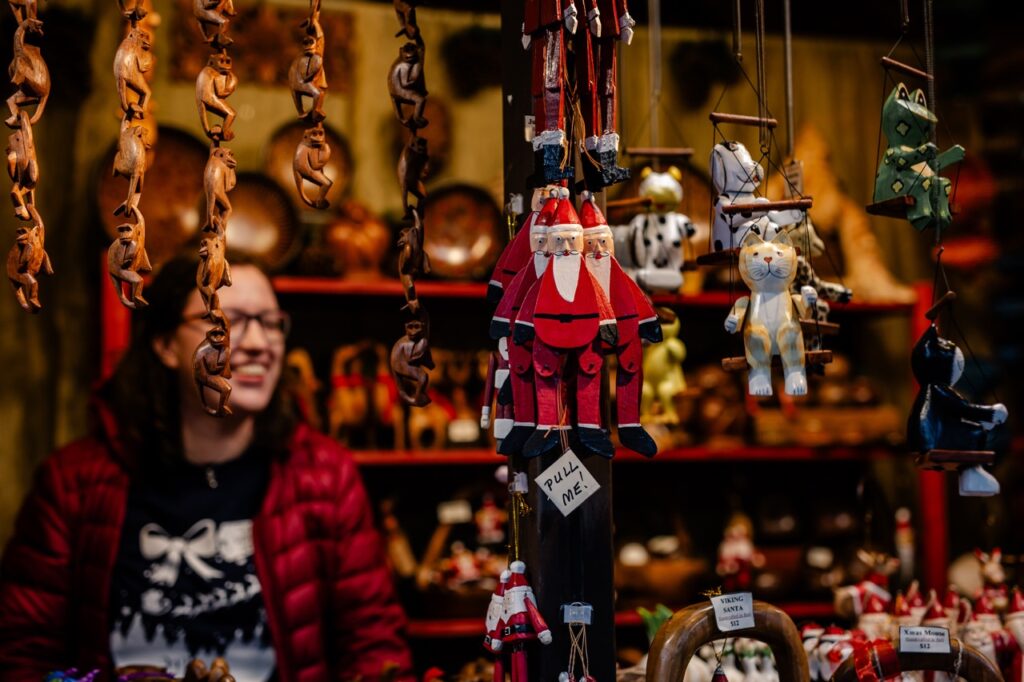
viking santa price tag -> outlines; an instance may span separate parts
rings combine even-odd
[[[752,594],[748,592],[726,594],[710,597],[715,612],[716,622],[719,631],[726,632],[743,629],[753,628],[755,624],[753,610]]]
[[[570,448],[559,459],[540,474],[535,480],[539,487],[564,516],[568,516],[586,500],[600,489],[600,485],[575,453]]]

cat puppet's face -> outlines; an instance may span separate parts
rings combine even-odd
[[[772,292],[787,291],[796,276],[797,264],[797,255],[788,233],[779,231],[768,241],[763,240],[761,236],[750,230],[742,243],[739,255],[739,273],[744,283],[754,292]]]
[[[920,384],[943,384],[954,385],[963,373],[965,362],[963,353],[953,342],[940,336],[934,323],[926,331],[918,341],[913,350],[911,358],[912,371]]]

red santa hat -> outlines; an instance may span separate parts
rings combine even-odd
[[[955,586],[949,585],[945,594],[943,601],[944,608],[952,610],[959,609],[960,605],[960,597]]]
[[[560,197],[560,188],[552,187],[537,217],[531,227],[531,231],[544,231],[552,224],[558,210]]]
[[[528,586],[525,576],[526,567],[524,562],[520,561],[513,561],[509,566],[509,575],[506,587],[506,591],[518,587],[524,587]]]
[[[927,609],[923,617],[923,624],[928,625],[935,625],[939,622],[948,622],[948,617],[946,612],[938,600],[936,592],[932,589]]]
[[[603,214],[597,204],[594,195],[588,191],[584,191],[581,195],[582,202],[579,213],[583,229],[585,234],[595,234],[602,233],[611,234],[611,230]]]
[[[898,592],[894,601],[893,602],[893,616],[899,618],[908,617],[912,616],[909,601],[904,596],[902,592]]]
[[[559,189],[559,196],[556,209],[548,225],[548,230],[552,232],[568,230],[577,230],[582,231],[580,220],[573,204],[569,198],[569,190],[563,187]]]
[[[834,624],[832,624],[825,629],[820,638],[822,642],[836,642],[849,639],[850,633],[842,628]]]
[[[863,611],[864,615],[871,614],[882,614],[886,613],[886,607],[884,601],[875,594],[873,593],[869,595]]]
[[[991,599],[987,594],[983,593],[976,599],[974,606],[974,617],[995,615],[995,611]]]
[[[824,633],[825,629],[820,625],[814,622],[811,622],[804,625],[801,629],[801,638],[806,639],[809,637],[817,637]]]
[[[1008,615],[1020,614],[1024,614],[1024,597],[1018,587],[1014,587],[1009,602],[1008,611]]]
[[[908,589],[906,597],[908,604],[911,609],[921,608],[925,606],[925,603],[918,581],[913,581]]]

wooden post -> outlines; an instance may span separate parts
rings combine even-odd
[[[560,608],[563,603],[582,601],[593,605],[593,620],[587,631],[591,674],[598,680],[613,680],[615,675],[615,649],[613,571],[611,462],[595,456],[582,460],[602,488],[566,519],[537,489],[534,479],[559,457],[560,452],[529,461],[515,456],[510,463],[513,471],[526,471],[530,481],[529,503],[533,511],[524,521],[522,543],[528,578],[538,599],[539,607],[555,638],[550,646],[531,644],[529,654],[531,680],[554,680],[566,669],[570,650],[567,625],[563,625]],[[511,193],[522,193],[528,205],[530,190],[525,183],[533,170],[532,147],[524,139],[524,117],[532,112],[530,85],[530,56],[521,43],[522,3],[502,2],[501,7],[501,28],[504,190],[506,200]]]

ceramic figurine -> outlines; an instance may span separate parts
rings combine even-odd
[[[584,451],[611,458],[615,451],[606,431],[601,428],[600,396],[601,372],[603,366],[602,343],[615,348],[618,337],[614,312],[600,285],[584,263],[582,225],[568,196],[561,196],[548,231],[548,250],[551,262],[525,298],[516,318],[513,336],[514,344],[532,343],[537,420],[536,429],[523,447],[523,455],[534,458],[559,446],[561,431],[571,431]],[[575,397],[576,421],[574,426],[566,423],[559,409],[563,397],[565,362],[575,362],[577,369]]]
[[[10,83],[15,87],[13,94],[8,97],[7,102],[11,115],[5,122],[11,128],[18,126],[19,112],[22,108],[36,107],[29,120],[32,125],[36,124],[41,117],[47,103],[51,87],[50,74],[39,47],[31,41],[43,36],[43,22],[35,18],[27,18],[19,24],[14,33],[14,57],[9,66]]]
[[[758,232],[763,239],[770,241],[779,228],[800,222],[804,216],[804,212],[798,209],[758,212],[747,214],[728,215],[721,209],[732,204],[745,204],[769,201],[763,197],[759,197],[754,194],[765,176],[763,167],[751,158],[750,153],[741,142],[728,141],[716,144],[711,153],[710,164],[712,180],[717,196],[714,206],[712,228],[713,250],[717,251],[740,248],[748,232]],[[770,222],[766,225],[754,221],[765,215]]]
[[[853,652],[853,645],[851,633],[831,624],[822,634],[816,651],[817,659],[818,679],[824,681],[831,680],[835,672],[839,667]]]
[[[998,657],[996,649],[996,644],[991,635],[991,631],[984,621],[978,618],[978,614],[974,614],[967,622],[964,626],[960,635],[963,642],[976,648],[987,658],[994,664],[998,666]]]
[[[596,0],[583,3],[586,11],[585,28],[576,31],[575,41],[578,56],[576,63],[577,69],[576,92],[579,97],[579,110],[583,118],[586,154],[580,155],[586,184],[590,191],[595,191],[630,178],[630,171],[618,165],[619,137],[617,130],[617,53],[620,43],[631,44],[636,23],[629,13],[627,0]]]
[[[933,227],[941,231],[953,222],[949,204],[951,185],[950,179],[937,176],[938,172],[963,160],[965,153],[963,147],[956,145],[941,154],[931,140],[936,118],[927,106],[924,94],[920,89],[910,92],[903,83],[898,83],[888,97],[882,107],[882,128],[888,144],[876,176],[873,202],[878,203],[902,197],[909,197],[913,200],[906,208],[906,218],[918,231]]]
[[[926,610],[921,621],[921,625],[929,627],[943,627],[947,629],[951,629],[951,619],[939,600],[935,590],[930,590],[929,597]]]
[[[1000,427],[1007,420],[1007,408],[1001,403],[987,405],[971,403],[954,388],[964,370],[964,355],[954,343],[940,336],[936,327],[933,323],[915,345],[911,358],[912,371],[920,389],[914,401],[908,422],[907,442],[911,449],[923,456],[934,450],[961,452],[992,452],[995,437],[1001,431]],[[991,496],[999,493],[999,484],[995,477],[980,465],[965,466],[960,472],[959,487],[961,496]]]
[[[132,309],[144,307],[149,303],[142,297],[143,275],[151,271],[152,267],[145,249],[145,221],[139,208],[134,206],[130,210],[135,222],[127,222],[117,226],[118,238],[113,241],[108,250],[108,272],[122,305]],[[129,286],[129,294],[125,296],[123,284]]]
[[[641,172],[642,181],[639,187],[639,196],[652,200],[650,210],[634,217],[628,226],[616,228],[616,238],[621,251],[623,264],[641,287],[648,292],[676,292],[682,286],[685,255],[685,242],[695,234],[696,229],[689,217],[676,211],[683,198],[682,175],[678,168],[672,166],[665,172],[656,172],[648,167]]]
[[[751,291],[751,295],[738,298],[725,322],[726,332],[737,333],[742,329],[747,362],[749,367],[748,388],[750,394],[756,396],[772,396],[771,369],[773,356],[780,354],[784,370],[785,392],[789,395],[804,395],[807,391],[803,336],[799,320],[806,317],[817,301],[817,293],[812,287],[804,287],[799,295],[792,295],[790,289],[796,274],[796,251],[787,233],[775,230],[764,230],[775,235],[767,241],[753,231],[748,232],[739,253],[739,274]]]
[[[539,253],[534,249],[531,237],[531,230],[552,190],[559,191],[556,185],[545,185],[533,189],[531,200],[531,211],[517,233],[506,246],[495,265],[488,284],[487,298],[490,303],[497,305],[501,300],[505,290],[512,280],[532,259],[546,257],[542,248]],[[521,206],[521,195],[518,202]]]
[[[686,383],[682,368],[682,363],[686,356],[686,346],[679,337],[681,319],[669,310],[663,309],[658,313],[665,318],[661,325],[663,342],[644,347],[642,368],[644,381],[641,397],[641,422],[660,422],[668,424],[679,424],[680,418],[675,403],[675,398],[686,390]]]
[[[806,623],[801,628],[801,637],[805,653],[807,657],[809,668],[809,679],[813,681],[818,679],[818,662],[817,657],[814,653],[820,641],[820,638],[825,631],[824,628],[816,623]]]
[[[723,532],[723,539],[718,548],[717,574],[723,579],[722,589],[726,592],[732,592],[749,590],[753,583],[753,572],[764,565],[764,555],[757,551],[753,543],[753,525],[748,515],[738,512],[732,515]]]
[[[996,613],[992,600],[983,592],[975,599],[972,611],[972,618],[983,624],[990,633],[998,631],[1002,628],[1002,623],[998,613]]]
[[[227,99],[236,89],[238,81],[232,70],[232,58],[225,53],[217,52],[210,55],[207,63],[196,78],[195,100],[203,130],[210,139],[216,141],[229,141],[235,136],[231,128],[237,112],[227,103]],[[210,126],[209,113],[222,117],[222,124]]]
[[[976,548],[974,554],[981,566],[981,573],[984,583],[982,595],[991,601],[993,608],[1000,613],[1006,611],[1008,600],[1008,589],[1006,583],[1006,574],[1002,562],[1002,551],[997,546],[989,554]]]
[[[873,594],[868,596],[865,606],[857,621],[857,629],[863,632],[869,640],[891,637],[892,629],[892,618],[887,610],[887,603]]]
[[[643,385],[643,341],[656,344],[662,340],[662,330],[649,298],[621,267],[615,257],[613,235],[592,194],[584,191],[580,213],[586,254],[585,263],[614,310],[618,338],[612,350],[617,358],[616,385],[616,421],[619,440],[624,447],[649,457],[657,453],[657,445],[640,424],[641,393]]]
[[[834,603],[836,612],[840,617],[851,618],[863,613],[869,599],[874,595],[887,607],[893,596],[888,590],[890,577],[899,567],[898,559],[893,558],[884,553],[859,549],[856,556],[867,568],[867,575],[857,584],[836,588],[834,594]]]
[[[951,632],[955,634],[960,623],[965,622],[970,615],[971,606],[968,600],[961,598],[955,586],[951,584],[948,586],[942,602],[942,606],[947,618]]]
[[[501,634],[502,650],[508,652],[510,663],[511,682],[528,682],[528,678],[526,646],[529,641],[538,640],[545,646],[552,642],[552,635],[537,606],[534,594],[525,577],[525,564],[521,561],[513,561],[509,567],[510,574],[504,593],[503,624]]]

